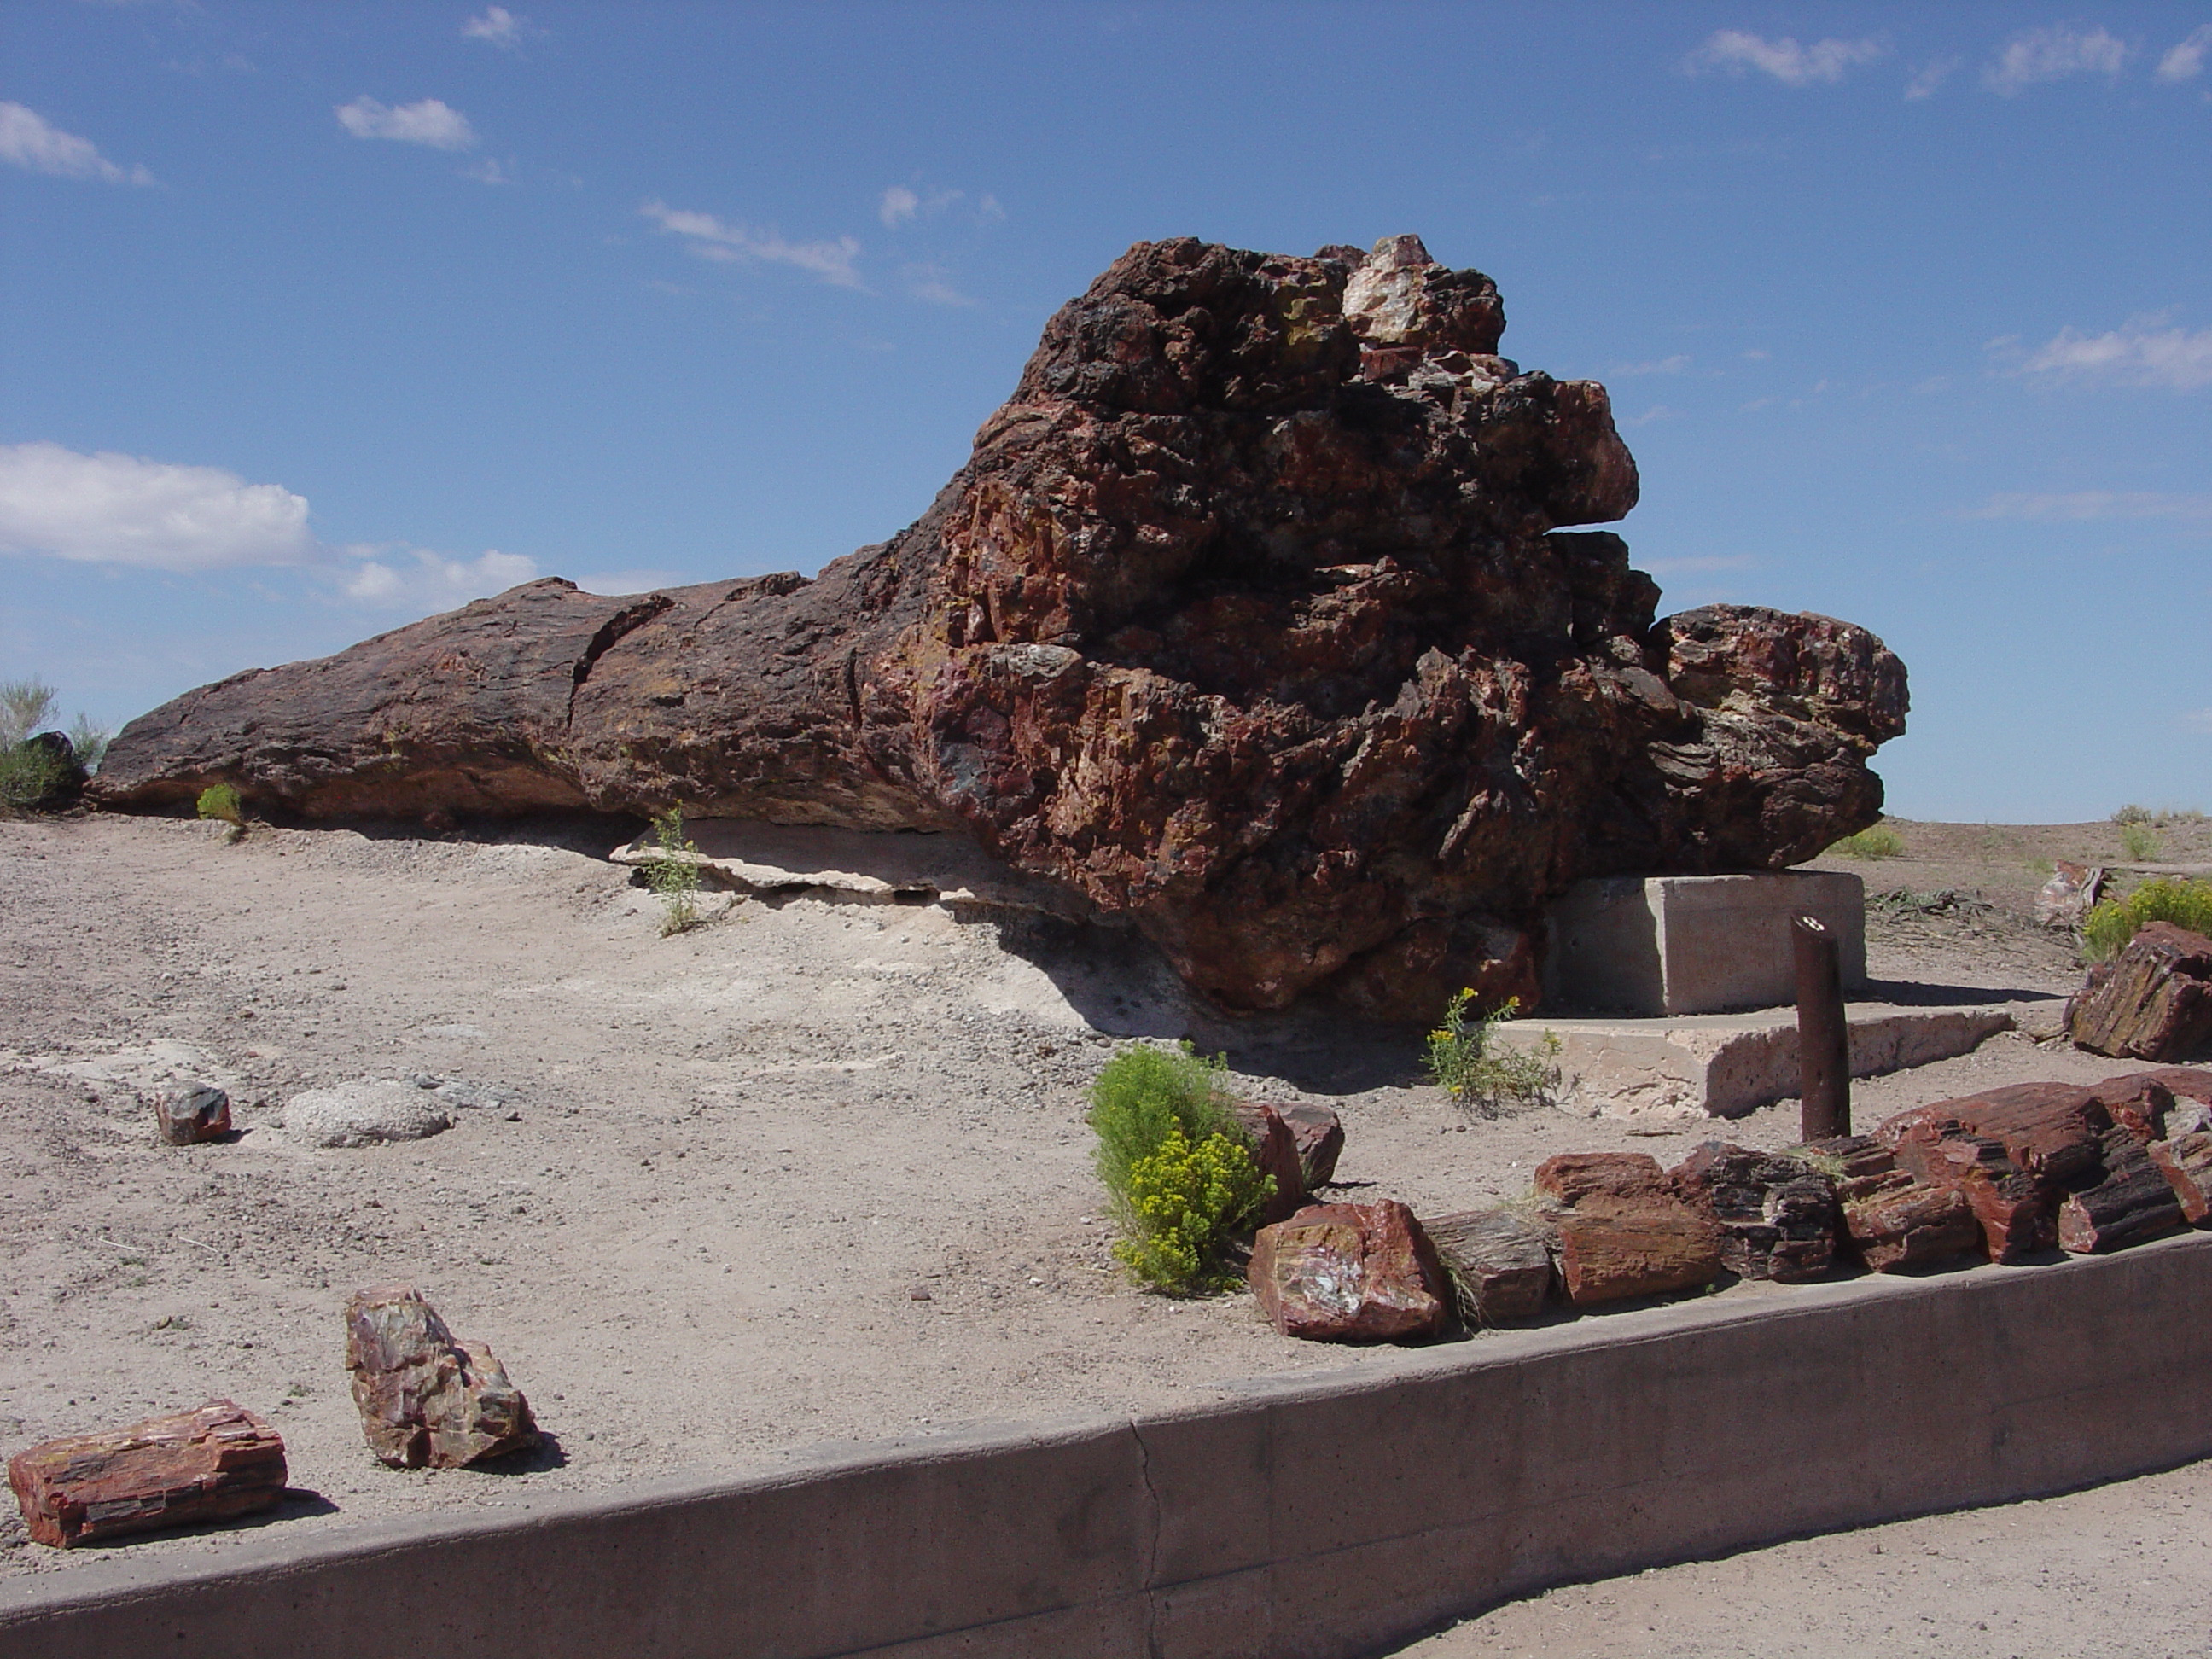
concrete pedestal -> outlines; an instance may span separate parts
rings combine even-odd
[[[1799,913],[1815,916],[1838,939],[1845,990],[1861,989],[1866,982],[1863,882],[1853,874],[1789,871],[1741,875],[1601,878],[1578,882],[1554,904],[1547,918],[1544,993],[1546,1010],[1601,1012],[1640,1016],[1696,1014],[1779,1006],[1796,1000],[1790,921]]]

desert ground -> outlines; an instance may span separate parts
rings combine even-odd
[[[1231,1022],[1193,1005],[1156,957],[1132,937],[1027,916],[823,895],[705,896],[703,926],[664,939],[657,900],[605,856],[635,826],[574,820],[429,840],[372,828],[257,829],[234,845],[210,823],[88,814],[0,823],[0,1449],[229,1396],[274,1422],[289,1449],[293,1494],[260,1525],[319,1531],[416,1510],[462,1510],[688,1469],[752,1469],[820,1442],[907,1440],[981,1422],[1146,1409],[1222,1397],[1239,1377],[1395,1364],[1396,1350],[1322,1347],[1279,1339],[1243,1295],[1181,1302],[1134,1291],[1115,1270],[1082,1116],[1089,1083],[1119,1040],[1188,1036],[1228,1060],[1250,1095],[1326,1101],[1347,1124],[1338,1196],[1394,1196],[1431,1213],[1521,1197],[1540,1159],[1559,1150],[1643,1150],[1672,1164],[1710,1133],[1763,1146],[1797,1139],[1794,1101],[1731,1121],[1611,1118],[1535,1105],[1486,1117],[1458,1106],[1420,1074],[1419,1032],[1357,1026],[1322,1012]],[[1938,1518],[1519,1602],[1409,1652],[1697,1652],[1784,1633],[1770,1619],[1700,1648],[1686,1632],[1758,1573],[1787,1596],[1816,1560],[1850,1564],[1883,1539],[1893,1576],[1929,1549],[2006,1602],[2100,1627],[2084,1611],[2109,1586],[2116,1616],[2141,1603],[2144,1654],[2184,1612],[2197,1652],[2209,1626],[2200,1534],[2172,1518],[2211,1497],[2196,1468],[1984,1516]],[[2050,857],[2124,862],[2112,824],[2016,828],[1899,823],[1899,857],[1820,862],[1907,896],[1869,905],[1869,969],[1893,991],[2014,1005],[2033,1030],[2081,977],[2069,938],[2035,927],[2027,908]],[[548,1439],[541,1450],[479,1471],[392,1472],[368,1455],[346,1389],[341,1310],[349,1291],[392,1280],[418,1285],[460,1335],[489,1342],[532,1402]],[[287,1099],[346,1079],[414,1078],[472,1085],[445,1133],[395,1145],[325,1150],[283,1127]],[[1858,1121],[2012,1079],[2102,1078],[2128,1066],[2010,1032],[1954,1060],[1857,1085]],[[1850,1569],[1833,1586],[1838,1639],[1780,1651],[1983,1651],[1912,1645],[1905,1583]],[[157,1141],[145,1093],[192,1078],[228,1089],[240,1133],[227,1143],[178,1148]],[[58,1572],[104,1553],[29,1545],[11,1513],[0,1526],[0,1574]],[[251,1526],[116,1546],[181,1561],[216,1559]],[[2212,857],[2212,828],[2183,821],[2160,830],[2162,858]],[[2095,1550],[2173,1588],[2164,1598],[2124,1596]],[[2051,1536],[2090,1549],[2035,1577]],[[2070,1652],[2051,1624],[2036,1641],[1987,1651]]]

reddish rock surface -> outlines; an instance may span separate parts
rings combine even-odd
[[[1875,1272],[1892,1272],[1948,1260],[1976,1249],[1982,1242],[1982,1227],[1963,1194],[1954,1188],[1933,1186],[1917,1181],[1903,1170],[1887,1174],[1850,1178],[1838,1183],[1838,1195],[1850,1244],[1867,1267]]]
[[[1832,1182],[1818,1170],[1794,1158],[1753,1151],[1723,1142],[1707,1142],[1668,1175],[1686,1203],[1712,1220],[1720,1230],[1722,1266],[1742,1278],[1801,1283],[1821,1275],[1832,1267],[1838,1218]]]
[[[35,1542],[64,1547],[152,1529],[234,1517],[272,1504],[285,1487],[288,1472],[283,1439],[265,1420],[227,1400],[216,1400],[193,1412],[143,1420],[124,1428],[52,1440],[11,1457],[8,1471],[28,1534]]]
[[[1273,1193],[1261,1210],[1260,1219],[1262,1224],[1286,1219],[1306,1205],[1307,1193],[1304,1172],[1292,1129],[1277,1109],[1267,1103],[1237,1103],[1231,1108],[1231,1115],[1244,1134],[1260,1170],[1274,1180]]]
[[[2212,1218],[2212,1132],[2193,1131],[2168,1141],[2156,1142],[2147,1147],[2148,1156],[2168,1183],[2187,1223],[2202,1225]]]
[[[2086,988],[2070,1000],[2067,1012],[2068,1029],[2077,1046],[2101,1054],[2154,1060],[2177,1060],[2194,1057],[2212,1046],[2212,938],[2157,921],[2143,927],[2117,957],[2092,969]]]
[[[228,1094],[220,1089],[204,1086],[172,1091],[156,1098],[154,1105],[157,1132],[167,1143],[181,1146],[216,1140],[232,1130]]]
[[[1884,1121],[1874,1132],[1876,1139],[1892,1146],[1911,1133],[1925,1136],[1961,1132],[1992,1139],[2023,1172],[2051,1190],[2081,1177],[2092,1177],[2102,1160],[2102,1137],[2113,1121],[2097,1090],[2057,1083],[2032,1083],[2006,1086],[1976,1095],[1917,1108]]]
[[[1954,1190],[1965,1200],[1981,1228],[1990,1260],[2002,1265],[2014,1265],[2056,1245],[2057,1191],[2036,1182],[2008,1157],[2000,1141],[1961,1132],[1946,1135],[1919,1129],[1899,1139],[1895,1152],[1899,1167],[1926,1186]]]
[[[1309,1191],[1331,1182],[1346,1139],[1340,1115],[1327,1106],[1304,1102],[1268,1103],[1290,1127],[1299,1156],[1305,1186]]]
[[[2105,1134],[2102,1178],[2068,1195],[2057,1211],[2057,1240],[2062,1248],[2074,1253],[2106,1253],[2175,1231],[2185,1223],[2178,1194],[2143,1143],[2124,1127],[2117,1124]]]
[[[1453,1285],[1459,1316],[1469,1326],[1504,1326],[1526,1322],[1540,1315],[1549,1296],[1554,1273],[1550,1252],[1541,1235],[1528,1221],[1507,1210],[1455,1213],[1425,1219],[1423,1224]]]
[[[209,782],[230,781],[259,814],[426,816],[592,808],[885,829],[965,830],[1002,860],[1143,929],[1190,982],[1230,1009],[1273,1009],[1318,990],[1375,1015],[1426,1019],[1460,987],[1535,1001],[1534,928],[1545,902],[1582,876],[1780,869],[1877,818],[1882,794],[1867,758],[1904,726],[1904,668],[1873,635],[1829,618],[1722,605],[1656,619],[1656,589],[1613,534],[1559,528],[1618,520],[1637,500],[1637,476],[1600,386],[1522,372],[1496,354],[1504,310],[1486,276],[1440,267],[1406,237],[1302,258],[1183,240],[1138,244],[1052,319],[1010,402],[982,424],[970,459],[910,529],[823,569],[607,599],[550,579],[376,638],[330,659],[238,675],[131,722],[91,787],[108,807],[184,810]]]
[[[1722,1270],[1720,1228],[1711,1217],[1684,1202],[1665,1171],[1648,1155],[1617,1153],[1559,1154],[1544,1161],[1534,1172],[1535,1188],[1552,1203],[1540,1222],[1554,1238],[1560,1277],[1570,1301],[1581,1305],[1678,1291],[1710,1283]]]
[[[384,1286],[356,1292],[348,1302],[346,1365],[366,1438],[380,1460],[395,1468],[456,1468],[535,1445],[538,1437],[528,1404],[485,1345],[458,1340],[416,1290],[405,1286]]]
[[[1572,1206],[1595,1195],[1621,1199],[1671,1199],[1676,1195],[1673,1184],[1655,1158],[1644,1154],[1617,1153],[1570,1153],[1555,1155],[1538,1164],[1533,1177],[1537,1193],[1558,1205]]]
[[[1420,1224],[1403,1203],[1386,1200],[1371,1205],[1331,1204],[1310,1206],[1290,1219],[1259,1230],[1248,1269],[1248,1279],[1267,1317],[1284,1335],[1311,1340],[1358,1342],[1412,1339],[1435,1334],[1445,1327],[1450,1313],[1449,1281]]]

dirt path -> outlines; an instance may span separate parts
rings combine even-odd
[[[495,1508],[529,1491],[585,1489],[681,1468],[755,1468],[799,1445],[933,1434],[967,1423],[1145,1409],[1215,1398],[1240,1376],[1391,1365],[1394,1354],[1284,1342],[1240,1296],[1183,1304],[1133,1292],[1114,1273],[1080,1113],[1115,1033],[1190,1034],[1231,1055],[1255,1092],[1328,1100],[1348,1122],[1345,1196],[1393,1195],[1429,1212],[1520,1197],[1535,1163],[1557,1150],[1647,1149],[1671,1164],[1716,1125],[1597,1121],[1548,1109],[1474,1121],[1417,1075],[1415,1037],[1321,1018],[1217,1027],[1190,1008],[1155,958],[1124,940],[1041,924],[960,921],[937,906],[750,901],[673,939],[658,936],[655,902],[600,856],[617,837],[601,827],[507,843],[371,839],[346,830],[259,831],[234,847],[195,823],[93,817],[0,826],[0,1451],[223,1395],[269,1416],[286,1436],[298,1498],[271,1524],[319,1530],[423,1509]],[[460,1334],[490,1342],[537,1407],[551,1443],[506,1473],[395,1474],[368,1455],[345,1389],[340,1310],[349,1290],[393,1279],[419,1284]],[[314,1148],[278,1127],[283,1100],[313,1085],[419,1074],[461,1079],[512,1096],[425,1141],[348,1151]],[[2022,1076],[2100,1078],[2119,1067],[2005,1036],[1958,1061],[1861,1085],[1863,1118]],[[179,1149],[157,1144],[139,1091],[190,1073],[230,1089],[243,1134],[230,1144]],[[1961,981],[2063,991],[2073,972],[1999,932],[1942,958]],[[82,1558],[27,1545],[11,1514],[0,1528],[0,1574],[65,1571]],[[1794,1105],[1728,1125],[1731,1139],[1772,1146],[1796,1138]],[[216,1557],[241,1534],[221,1530],[131,1545],[155,1556]],[[1876,935],[1875,972],[1905,977],[1922,957]]]

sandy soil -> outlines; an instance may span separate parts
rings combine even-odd
[[[1254,1093],[1328,1100],[1347,1121],[1344,1196],[1395,1196],[1431,1212],[1521,1196],[1534,1164],[1557,1150],[1644,1149],[1673,1163],[1714,1125],[1596,1119],[1547,1109],[1475,1120],[1419,1078],[1416,1035],[1300,1016],[1224,1026],[1191,1006],[1155,957],[1127,939],[1053,923],[956,917],[936,905],[709,897],[706,927],[663,939],[655,901],[604,858],[620,826],[556,824],[491,842],[260,829],[238,846],[191,822],[88,817],[0,825],[0,1450],[226,1395],[271,1418],[287,1438],[295,1494],[268,1524],[323,1530],[413,1510],[471,1509],[685,1468],[756,1468],[814,1442],[912,1437],[969,1423],[1194,1403],[1242,1376],[1392,1364],[1394,1352],[1316,1347],[1277,1339],[1243,1296],[1183,1304],[1133,1292],[1113,1272],[1081,1119],[1087,1085],[1120,1036],[1189,1036],[1230,1057]],[[368,1455],[345,1388],[340,1307],[352,1288],[396,1279],[419,1284],[460,1334],[490,1342],[537,1407],[549,1445],[497,1472],[392,1473]],[[1875,975],[1960,988],[1984,1000],[2063,993],[2078,976],[2066,948],[2002,908],[1875,921]],[[280,1127],[282,1102],[307,1086],[422,1073],[512,1092],[427,1141],[346,1151],[310,1147]],[[2021,1077],[2098,1078],[2125,1067],[2006,1035],[1960,1060],[1859,1085],[1860,1119]],[[229,1089],[242,1133],[227,1145],[161,1146],[140,1092],[190,1075]],[[64,1571],[88,1558],[27,1545],[12,1516],[0,1529],[0,1574]],[[126,1547],[179,1560],[218,1558],[240,1532],[153,1538]],[[1796,1139],[1792,1102],[1727,1127],[1731,1139],[1771,1146]]]

